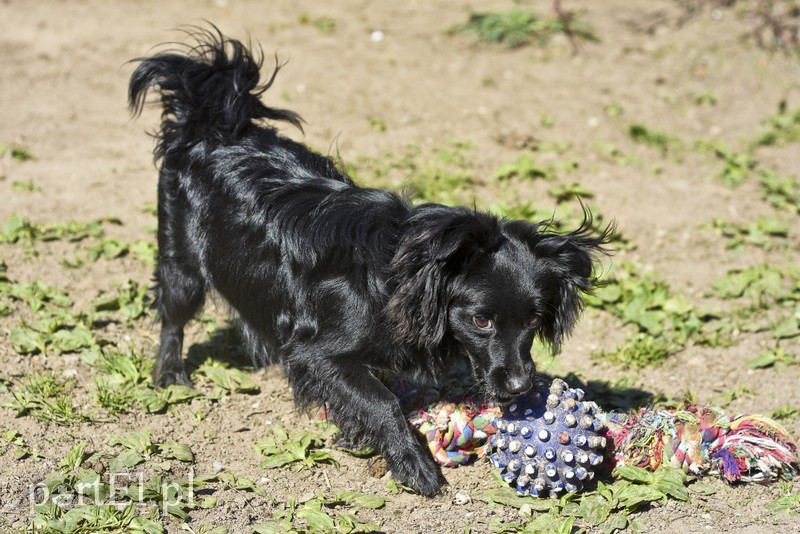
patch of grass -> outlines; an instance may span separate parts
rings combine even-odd
[[[236,476],[234,473],[228,472],[224,472],[217,475],[216,479],[224,484],[224,487],[237,491],[250,492],[263,497],[268,497],[267,492],[262,488],[258,487],[254,481],[250,479]]]
[[[543,46],[556,34],[566,34],[571,40],[597,41],[597,37],[589,27],[570,13],[567,17],[558,17],[550,19],[540,17],[531,11],[515,8],[506,12],[483,13],[471,13],[467,21],[452,28],[449,33],[466,33],[473,34],[479,43],[502,45],[512,48],[516,48],[533,43]]]
[[[343,492],[331,497],[320,495],[299,505],[295,499],[291,499],[285,508],[274,513],[271,519],[256,526],[254,532],[260,534],[270,534],[290,532],[306,533],[325,532],[360,533],[372,532],[380,530],[380,525],[362,522],[357,515],[359,509],[378,509],[383,507],[390,499],[354,492]]]
[[[12,214],[0,227],[0,242],[7,243],[64,240],[70,242],[77,242],[87,238],[100,238],[105,234],[102,225],[107,223],[116,224],[121,224],[120,220],[113,218],[100,219],[86,223],[75,221],[65,223],[49,224],[41,224],[33,222],[18,214]]]
[[[738,249],[746,245],[767,249],[787,248],[788,246],[789,225],[783,220],[773,217],[760,216],[755,222],[747,224],[739,224],[715,218],[711,225],[721,236],[727,239],[725,246],[729,249]]]
[[[781,366],[798,365],[800,362],[795,356],[788,354],[781,348],[777,348],[774,350],[765,352],[755,359],[748,361],[747,365],[748,369],[760,369],[769,368],[775,366]]]
[[[43,534],[81,534],[91,532],[106,532],[111,533],[122,532],[134,534],[160,534],[165,532],[163,527],[155,520],[150,517],[137,515],[137,505],[133,502],[122,508],[115,505],[88,505],[77,506],[66,510],[53,503],[35,505],[31,526],[36,532]]]
[[[800,301],[800,271],[793,266],[782,266],[763,264],[744,269],[736,269],[730,270],[713,284],[712,294],[723,299],[745,299],[749,301],[749,310],[765,309],[777,303],[792,303]]]
[[[562,184],[549,189],[548,194],[553,197],[558,204],[580,199],[589,199],[594,197],[594,193],[585,187],[577,183],[573,183],[569,184]]]
[[[205,484],[205,480],[173,481],[158,475],[151,476],[145,481],[142,477],[135,486],[120,486],[120,480],[137,480],[118,476],[126,466],[115,457],[109,462],[110,470],[103,475],[86,466],[87,460],[98,457],[106,457],[105,453],[87,454],[87,442],[78,442],[59,464],[59,471],[49,476],[44,484],[37,486],[37,490],[43,490],[42,502],[34,507],[32,522],[37,532],[79,533],[90,532],[135,532],[144,533],[163,532],[160,522],[155,519],[157,511],[187,520],[188,512],[199,507],[212,507],[216,501],[195,501],[194,489]],[[148,436],[140,432],[136,435],[114,436],[111,440],[114,445],[123,445],[126,451],[135,456],[141,454],[158,454],[160,449],[151,443]],[[144,505],[152,510],[148,517],[139,515]]]
[[[46,285],[39,281],[24,283],[11,281],[6,275],[0,278],[0,296],[26,304],[35,318],[22,319],[18,327],[11,329],[9,337],[13,348],[18,354],[78,352],[96,345],[98,341],[90,328],[91,322],[87,316],[72,309],[73,303],[66,292]]]
[[[472,164],[467,154],[474,146],[471,142],[453,141],[446,147],[434,149],[428,153],[423,153],[420,147],[413,145],[407,146],[402,154],[389,153],[379,158],[366,158],[346,169],[349,175],[365,185],[392,189],[400,187],[408,198],[414,203],[434,202],[446,205],[467,205],[470,194],[469,189],[475,182]]]
[[[110,446],[119,446],[123,448],[122,452],[111,458],[109,462],[109,469],[116,474],[143,463],[150,458],[157,456],[166,460],[174,459],[186,463],[193,463],[194,459],[193,453],[187,445],[175,442],[155,443],[151,440],[151,431],[147,430],[121,434],[112,434],[107,441]]]
[[[759,179],[765,200],[775,208],[789,211],[795,213],[800,213],[800,180],[794,176],[781,175],[771,170],[763,169],[759,173]]]
[[[800,407],[796,406],[787,403],[780,408],[773,410],[770,415],[773,418],[779,420],[790,419],[794,419],[800,417]]]
[[[623,368],[639,368],[663,364],[671,355],[682,349],[681,345],[663,336],[655,336],[640,332],[628,337],[622,345],[610,350],[600,350],[592,355]]]
[[[616,144],[602,142],[598,142],[593,145],[594,150],[604,159],[620,166],[627,166],[637,161],[637,158],[625,154]]]
[[[638,143],[646,145],[658,150],[665,156],[676,153],[684,148],[684,143],[677,137],[668,133],[650,128],[641,124],[631,124],[628,129],[628,133],[632,140]]]
[[[794,487],[794,483],[787,483],[786,486],[782,487],[782,492],[784,494],[767,505],[767,509],[774,512],[787,513],[796,516],[800,513],[800,491]]]
[[[325,439],[322,435],[310,432],[294,432],[290,434],[281,426],[276,425],[270,428],[269,434],[257,442],[254,446],[255,450],[264,458],[261,463],[262,468],[271,469],[285,466],[291,464],[296,464],[297,469],[313,468],[319,464],[327,464],[338,465],[338,462],[327,452],[320,449],[324,446]]]
[[[387,130],[387,126],[385,120],[381,118],[377,117],[369,117],[367,118],[369,126],[372,130],[379,133],[383,133]]]
[[[573,160],[564,160],[549,164],[545,166],[541,165],[536,162],[532,153],[524,153],[512,162],[507,163],[498,168],[494,175],[497,180],[502,181],[516,179],[527,180],[540,179],[552,180],[556,178],[559,174],[576,170],[579,166],[577,162]],[[540,145],[537,149],[538,152],[545,152],[555,149],[548,146]]]
[[[336,20],[328,16],[313,17],[307,13],[302,13],[298,18],[298,22],[303,25],[311,25],[313,26],[322,33],[328,35],[332,35],[336,30]]]
[[[699,142],[698,147],[704,150],[710,151],[715,157],[722,161],[723,165],[722,169],[717,175],[727,187],[737,187],[756,172],[758,164],[752,154],[748,152],[738,152],[733,150],[720,142]]]
[[[614,472],[616,480],[610,484],[599,481],[595,490],[577,494],[573,493],[567,494],[558,499],[541,499],[518,495],[515,490],[502,483],[503,487],[486,491],[481,499],[489,504],[508,506],[519,509],[519,516],[531,519],[524,523],[502,523],[502,532],[572,532],[578,520],[586,527],[599,529],[604,532],[624,531],[628,529],[639,530],[631,514],[654,503],[672,500],[686,502],[690,499],[687,485],[691,480],[679,469],[663,465],[652,473],[642,468],[629,466],[618,466]]]
[[[743,384],[732,389],[723,391],[711,398],[711,404],[723,408],[727,408],[734,400],[742,398],[751,399],[755,397],[755,396],[751,388],[747,384]]]
[[[526,153],[519,157],[515,161],[502,165],[495,173],[495,178],[502,181],[515,178],[528,180],[537,178],[552,179],[553,177],[550,170],[538,165],[534,160],[532,154]]]
[[[237,393],[258,393],[260,389],[249,375],[236,368],[232,368],[226,363],[211,358],[207,358],[197,369],[192,375],[194,382],[199,384],[203,381],[209,382],[214,385],[212,391],[205,396],[213,400],[217,400],[225,396]]]
[[[13,458],[17,460],[21,460],[32,456],[41,458],[41,455],[34,453],[20,433],[16,429],[6,428],[0,434],[0,456],[6,453],[9,449],[13,449]]]
[[[695,104],[699,106],[707,105],[710,106],[715,106],[718,102],[717,96],[711,93],[702,93],[695,95],[694,100]]]
[[[26,161],[34,159],[33,154],[27,149],[21,146],[14,144],[0,144],[0,158],[8,156],[17,161]]]
[[[601,352],[597,355],[624,367],[641,367],[662,363],[670,355],[683,349],[690,342],[715,345],[724,342],[725,332],[712,323],[714,317],[700,311],[683,295],[674,293],[668,285],[650,273],[645,273],[631,264],[621,264],[603,281],[603,285],[587,298],[587,304],[591,307],[610,312],[625,324],[633,327],[635,332],[624,345],[613,350]]]
[[[710,152],[718,159],[722,161],[722,167],[717,176],[727,187],[737,187],[748,179],[754,178],[759,181],[765,200],[776,208],[800,213],[800,183],[796,177],[783,175],[762,165],[756,157],[754,150],[761,145],[753,142],[747,149],[737,151],[718,141],[709,142],[700,140],[696,145],[698,149]]]
[[[800,142],[800,109],[793,112],[788,111],[786,101],[781,101],[777,113],[766,118],[763,122],[760,129],[755,138],[754,145],[759,146],[783,146],[794,143]]]
[[[2,405],[4,407],[16,410],[18,417],[29,415],[42,422],[48,422],[64,426],[91,421],[91,417],[81,412],[79,408],[75,406],[72,397],[68,394],[66,384],[52,373],[35,372],[28,375],[25,381],[12,387],[11,393],[13,400]]]
[[[46,307],[54,307],[64,309],[71,307],[73,303],[65,291],[51,287],[39,281],[35,281],[30,283],[14,282],[4,276],[5,281],[0,281],[0,295],[6,296],[14,300],[22,302],[27,305],[31,312],[36,313],[46,309]]]
[[[149,293],[149,288],[130,279],[115,288],[115,294],[102,292],[92,304],[92,309],[97,317],[107,319],[121,317],[124,322],[129,322],[143,317],[150,308],[152,304]]]
[[[31,180],[26,180],[24,181],[13,181],[11,185],[14,192],[30,193],[42,191],[40,190],[42,189]]]
[[[111,386],[108,381],[98,377],[95,381],[95,390],[94,395],[96,403],[111,414],[120,414],[129,412],[134,404],[135,400],[132,390],[124,389]]]
[[[173,384],[163,389],[157,389],[151,386],[147,387],[139,387],[134,390],[134,396],[141,408],[150,413],[163,413],[172,405],[184,403],[188,402],[195,398],[202,397],[202,393],[184,385]]]

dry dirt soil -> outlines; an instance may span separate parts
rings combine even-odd
[[[174,28],[211,21],[230,36],[260,41],[270,64],[274,50],[287,63],[265,100],[295,110],[306,120],[304,135],[285,127],[284,133],[324,152],[338,153],[363,182],[398,188],[448,150],[464,178],[453,195],[470,206],[530,204],[547,212],[578,209],[574,199],[558,207],[550,188],[578,183],[587,190],[586,203],[607,221],[614,218],[627,242],[604,266],[631,264],[650,272],[698,305],[724,310],[740,303],[706,297],[716,280],[731,269],[760,265],[797,266],[800,236],[796,205],[778,209],[765,200],[757,169],[797,178],[800,168],[800,145],[791,141],[753,149],[743,184],[731,188],[719,177],[725,162],[696,142],[720,142],[741,154],[783,101],[789,111],[800,108],[800,64],[796,55],[760,49],[746,35],[752,25],[741,3],[731,9],[713,2],[652,0],[567,1],[600,40],[582,43],[576,55],[565,37],[517,48],[477,44],[472,36],[447,32],[477,10],[510,10],[512,2],[338,0],[333,2],[214,0],[189,1],[1,0],[0,15],[0,145],[25,148],[32,160],[7,151],[0,162],[0,225],[16,214],[37,225],[115,218],[119,223],[103,222],[105,238],[121,243],[154,243],[156,180],[151,137],[160,113],[152,106],[133,122],[126,107],[126,86],[134,65],[127,61],[150,53],[156,44],[184,39]],[[514,507],[490,507],[479,498],[497,485],[487,461],[445,472],[450,485],[433,499],[387,489],[388,477],[367,460],[332,451],[340,466],[322,465],[308,470],[263,469],[253,446],[275,424],[308,431],[318,428],[308,416],[296,413],[281,369],[245,370],[260,391],[176,404],[155,415],[134,405],[127,413],[111,414],[95,401],[97,369],[87,365],[85,351],[15,351],[10,332],[34,320],[29,304],[6,294],[0,298],[0,402],[8,405],[35,374],[52,370],[79,412],[92,416],[91,422],[61,425],[1,407],[1,430],[16,432],[31,455],[17,460],[15,445],[0,446],[0,531],[22,530],[32,521],[28,489],[49,477],[76,442],[87,441],[87,452],[119,452],[109,435],[150,429],[154,443],[179,442],[191,447],[196,474],[230,473],[253,480],[263,495],[215,482],[207,492],[217,506],[190,511],[186,524],[171,515],[158,519],[169,532],[223,525],[231,532],[248,532],[296,499],[301,504],[319,493],[362,492],[392,499],[381,509],[357,512],[385,532],[489,532],[486,521],[525,522]],[[800,435],[800,367],[790,361],[800,356],[797,336],[780,340],[787,362],[752,370],[747,363],[777,345],[769,328],[733,329],[728,342],[714,347],[691,343],[659,365],[625,368],[592,355],[625,340],[633,332],[608,313],[590,308],[558,357],[537,356],[541,368],[560,377],[572,372],[587,381],[609,381],[673,399],[690,389],[700,402],[722,404],[729,412],[770,413],[785,406],[796,415],[782,421],[794,435]],[[89,310],[98,296],[130,280],[149,285],[152,269],[140,254],[108,254],[92,262],[86,254],[101,238],[91,236],[81,240],[24,238],[0,245],[0,257],[12,282],[41,282],[68,292],[73,312]],[[711,478],[708,492],[694,492],[690,503],[657,503],[634,514],[643,532],[799,532],[797,515],[772,513],[766,506],[791,488],[777,484],[730,487]],[[151,311],[141,319],[100,321],[96,335],[151,356],[159,333]],[[746,227],[762,217],[781,220],[788,235],[768,236],[766,246],[726,246],[728,239],[712,226],[717,219]],[[209,329],[227,316],[223,304],[213,301],[187,331],[187,348],[209,351]],[[551,177],[498,179],[497,170],[526,154]],[[665,150],[635,140],[629,135],[632,123],[669,135]],[[544,16],[552,16],[550,2],[522,2]],[[786,319],[783,308],[767,318]],[[83,257],[77,268],[64,264]],[[186,465],[171,470],[185,475]]]

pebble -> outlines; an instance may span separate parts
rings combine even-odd
[[[463,493],[457,492],[453,500],[453,504],[460,505],[464,505],[469,503],[472,502],[471,497],[468,495]]]
[[[223,464],[219,461],[214,461],[212,465],[215,472],[221,472],[224,468]]]

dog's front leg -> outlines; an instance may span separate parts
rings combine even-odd
[[[335,423],[348,438],[365,441],[379,447],[390,468],[395,479],[426,496],[434,496],[445,481],[439,467],[408,426],[397,398],[357,358],[345,356],[335,357],[328,356],[320,360],[289,363],[287,369],[296,395],[300,396],[300,403],[322,402],[326,404]]]

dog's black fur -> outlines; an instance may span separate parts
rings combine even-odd
[[[408,428],[397,399],[378,378],[391,374],[433,381],[457,361],[468,361],[478,384],[489,398],[503,403],[531,388],[535,368],[529,351],[536,336],[557,350],[582,308],[581,294],[593,287],[592,260],[609,238],[610,230],[595,234],[588,212],[580,229],[562,236],[547,230],[547,225],[505,220],[469,209],[430,204],[414,206],[392,192],[358,187],[328,158],[280,135],[257,119],[281,120],[302,127],[296,113],[264,106],[259,97],[271,84],[280,65],[265,85],[258,85],[262,54],[253,55],[240,41],[226,39],[217,29],[195,33],[196,45],[183,52],[167,52],[141,59],[130,81],[129,104],[135,116],[141,112],[148,89],[159,88],[164,112],[154,157],[159,161],[157,300],[162,324],[160,346],[153,374],[157,385],[190,384],[181,357],[184,325],[198,312],[209,289],[218,292],[238,314],[244,339],[257,363],[282,362],[299,406],[325,405],[346,437],[379,446],[396,479],[428,496],[437,493],[444,480],[433,459]]]

